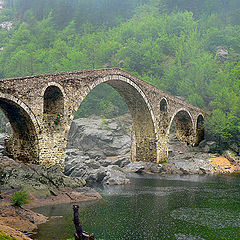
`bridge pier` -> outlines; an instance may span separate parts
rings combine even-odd
[[[156,139],[155,134],[151,125],[151,123],[149,123],[143,124],[146,123],[139,120],[142,120],[138,118],[137,122],[135,117],[135,122],[134,120],[132,124],[131,139],[131,161],[137,161],[152,162],[156,162],[157,160],[156,143]]]
[[[155,162],[159,163],[162,163],[167,161],[168,159],[168,135],[162,135],[158,138],[157,147],[157,161]]]

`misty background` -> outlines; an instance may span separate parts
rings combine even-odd
[[[211,113],[206,123],[207,137],[218,142],[219,150],[229,147],[240,148],[240,27],[240,0],[234,0],[124,0],[0,0],[0,79],[39,74],[98,68],[119,67],[167,92],[179,97],[196,106],[203,108]],[[75,117],[86,117],[94,114],[106,117],[114,117],[127,112],[127,106],[116,91],[106,84],[101,84],[90,93],[80,107]]]

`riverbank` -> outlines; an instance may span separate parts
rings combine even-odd
[[[0,199],[0,231],[5,232],[11,236],[17,236],[16,239],[30,239],[26,236],[22,235],[22,232],[31,232],[42,220],[47,221],[43,216],[39,216],[41,220],[34,220],[34,214],[30,209],[36,207],[85,201],[92,201],[101,199],[100,194],[85,185],[90,185],[96,183],[107,185],[116,185],[127,184],[130,182],[129,173],[166,175],[171,174],[179,175],[196,174],[200,175],[227,174],[240,173],[239,158],[229,151],[222,156],[213,153],[215,143],[206,141],[201,143],[199,147],[192,147],[177,140],[174,134],[170,134],[169,151],[169,159],[166,163],[157,164],[149,162],[130,162],[130,136],[131,120],[128,114],[114,119],[104,119],[94,116],[87,119],[80,119],[74,120],[69,136],[69,142],[66,154],[65,172],[64,175],[58,165],[49,169],[42,166],[15,161],[4,155],[4,135],[0,136],[0,182],[1,186]],[[30,199],[30,203],[24,207],[27,214],[21,215],[23,212],[17,210],[12,208],[10,200],[11,196],[17,191],[24,188],[29,192]],[[21,227],[17,226],[17,223],[27,222]]]
[[[47,217],[44,216],[31,211],[32,208],[49,205],[54,205],[62,203],[69,203],[85,201],[93,201],[101,199],[101,195],[91,188],[85,186],[86,182],[81,178],[72,178],[64,175],[58,165],[47,170],[44,166],[40,166],[33,164],[27,164],[16,161],[3,155],[0,158],[0,181],[1,185],[0,198],[0,231],[10,236],[20,240],[25,239],[31,239],[23,233],[31,233],[40,224],[47,221]],[[11,205],[11,196],[21,189],[26,189],[29,195],[29,204],[25,205],[24,208],[16,208]]]
[[[127,175],[128,172],[162,174],[230,174],[239,172],[239,165],[240,157],[236,155],[231,151],[226,151],[223,156],[215,153],[216,142],[203,140],[198,147],[192,147],[183,142],[180,142],[176,137],[173,131],[169,136],[169,158],[167,162],[158,164],[147,162],[130,162],[130,148],[131,138],[130,134],[131,124],[131,117],[128,113],[119,117],[111,119],[103,119],[97,116],[93,116],[88,118],[83,118],[74,120],[70,130],[68,148],[66,151],[65,174],[72,177],[81,177],[90,184],[96,182],[109,185],[122,184],[129,182]]]
[[[30,193],[29,204],[22,207],[15,207],[11,205],[10,197],[13,195],[14,190],[10,191],[5,190],[1,193],[0,210],[0,231],[10,237],[15,238],[18,240],[28,240],[32,239],[27,235],[30,235],[37,230],[39,224],[46,223],[49,219],[45,216],[35,212],[31,210],[33,208],[66,203],[70,203],[90,201],[95,201],[101,199],[101,195],[92,189],[85,187],[85,188],[59,191],[59,194],[56,196],[47,196],[39,198]]]

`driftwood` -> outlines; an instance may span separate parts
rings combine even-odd
[[[83,232],[81,222],[80,224],[79,213],[79,205],[73,205],[74,218],[73,220],[75,227],[76,231],[74,235],[75,239],[76,240],[95,240],[95,239],[94,235],[91,235],[85,232]]]

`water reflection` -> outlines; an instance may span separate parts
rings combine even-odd
[[[124,240],[130,239],[137,240],[145,239],[149,240],[172,239],[240,239],[240,201],[239,194],[240,192],[239,177],[221,176],[217,177],[197,176],[133,176],[131,180],[131,184],[124,186],[116,186],[108,187],[96,186],[97,190],[103,195],[104,200],[93,203],[81,203],[81,218],[85,230],[92,232],[99,238],[107,240],[111,239]],[[62,240],[71,237],[74,231],[74,227],[72,223],[72,212],[71,205],[64,205],[50,207],[46,207],[37,210],[49,216],[60,215],[64,217],[55,219],[41,226],[38,233],[34,238],[40,240],[57,239]]]

